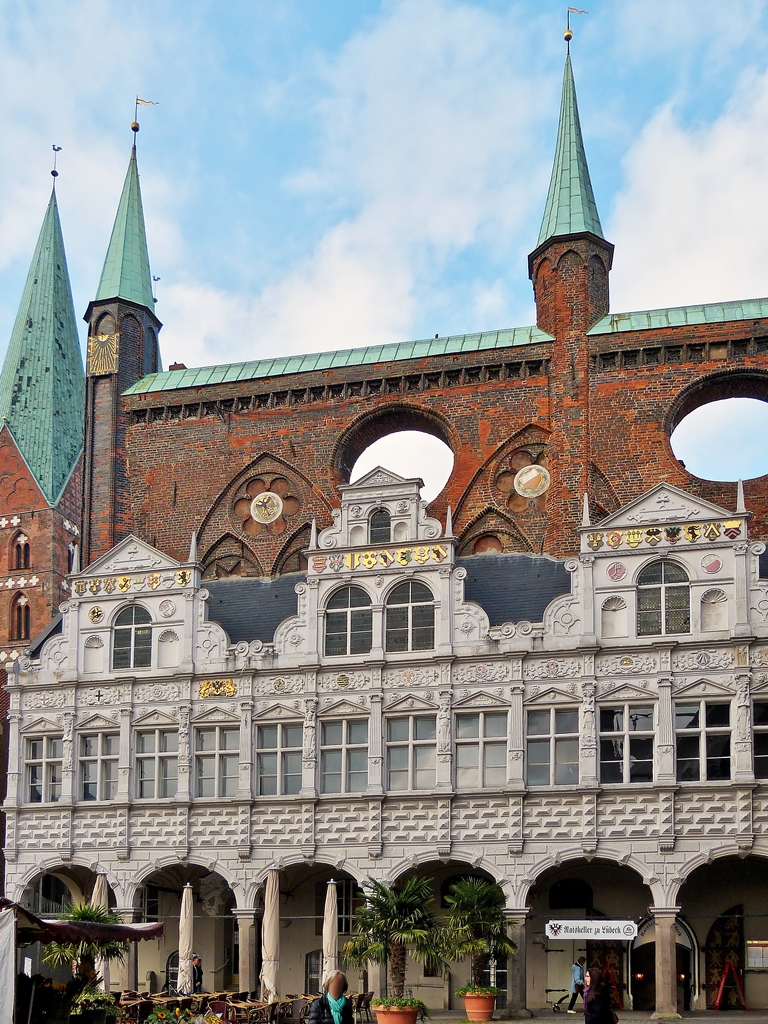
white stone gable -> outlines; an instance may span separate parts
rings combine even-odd
[[[80,575],[92,576],[106,574],[161,571],[167,569],[177,570],[181,563],[136,537],[130,534],[104,555],[99,558],[84,570]]]
[[[697,520],[713,520],[732,517],[733,513],[707,501],[699,499],[668,483],[660,483],[643,495],[626,505],[599,523],[599,529],[603,531],[617,527],[639,528],[656,523],[679,523]],[[582,527],[583,531],[593,527]]]

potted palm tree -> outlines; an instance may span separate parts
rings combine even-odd
[[[111,996],[98,990],[100,979],[96,972],[96,960],[108,961],[115,960],[122,962],[129,947],[128,941],[91,941],[71,942],[51,942],[46,945],[42,960],[50,966],[70,965],[72,969],[73,978],[66,988],[63,1004],[59,1011],[59,1016],[66,1016],[71,1011],[79,1018],[79,1024],[104,1024],[114,1001]],[[62,916],[63,920],[104,924],[120,923],[115,913],[88,903],[67,906]]]
[[[482,985],[483,975],[491,960],[505,960],[516,951],[516,945],[509,939],[504,914],[505,902],[503,892],[497,883],[474,877],[466,877],[451,885],[445,899],[449,910],[444,925],[444,939],[447,955],[454,960],[470,959],[470,983],[458,989],[456,995],[463,997],[467,1017],[471,1022],[492,1020],[495,1001],[500,990]]]
[[[367,962],[388,965],[392,994],[374,999],[371,1005],[377,1015],[378,1024],[415,1024],[418,1015],[422,1020],[430,1013],[422,1001],[405,996],[406,969],[409,957],[430,967],[441,968],[444,964],[436,937],[438,933],[430,908],[434,896],[430,880],[413,876],[400,888],[390,888],[374,880],[363,886],[366,901],[356,911],[353,936],[343,947],[344,962],[353,966],[364,966]]]

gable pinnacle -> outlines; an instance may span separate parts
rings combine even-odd
[[[95,301],[123,299],[145,308],[154,315],[154,305],[142,202],[138,173],[136,147],[134,143]]]
[[[566,58],[557,141],[553,168],[537,248],[549,239],[588,232],[600,238],[604,238],[590,178],[582,136],[569,48]]]
[[[16,444],[49,503],[55,504],[77,461],[83,445],[84,373],[55,190],[51,195],[38,239],[0,376],[0,423],[8,426]]]

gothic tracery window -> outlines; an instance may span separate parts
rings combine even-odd
[[[29,539],[22,531],[14,537],[12,556],[12,567],[16,570],[28,569],[31,565],[31,551]]]
[[[28,598],[25,594],[21,593],[16,595],[11,605],[11,639],[16,640],[29,640],[31,631],[31,611]]]

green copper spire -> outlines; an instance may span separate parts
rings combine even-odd
[[[570,51],[566,58],[560,115],[555,158],[538,245],[553,237],[589,232],[599,237],[604,237],[592,189],[582,136],[570,56]]]
[[[137,164],[136,149],[134,144],[95,301],[121,298],[145,307],[154,314],[151,277]]]
[[[56,505],[83,446],[84,373],[55,191],[51,196],[32,261],[0,377],[0,426],[8,425],[18,447],[50,504]]]

